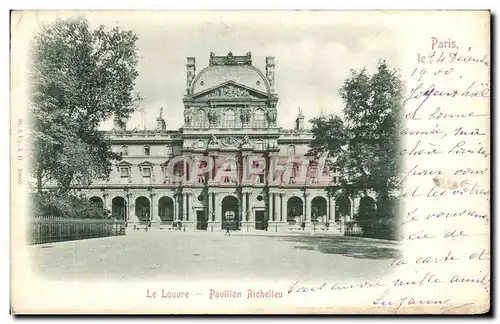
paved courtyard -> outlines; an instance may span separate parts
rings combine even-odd
[[[204,280],[225,278],[242,280],[261,279],[283,280],[288,279],[357,279],[364,280],[389,274],[391,260],[400,253],[397,243],[369,239],[337,236],[295,235],[250,235],[246,233],[234,233],[230,236],[224,236],[223,232],[218,233],[202,232],[169,232],[159,231],[145,232],[130,232],[125,236],[82,240],[30,246],[36,270],[46,278],[61,280],[86,279],[103,280]]]

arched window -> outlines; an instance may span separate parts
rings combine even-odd
[[[235,122],[236,118],[235,115],[235,111],[232,109],[228,109],[224,111],[224,127],[230,127],[228,128],[235,127]]]
[[[208,127],[208,121],[207,116],[204,110],[203,109],[199,109],[194,113],[193,118],[193,126],[196,127]]]
[[[256,109],[254,113],[254,119],[253,126],[256,127],[265,127],[265,113],[263,109]]]

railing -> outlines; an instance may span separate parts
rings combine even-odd
[[[362,225],[359,222],[353,221],[349,222],[345,222],[344,225],[344,235],[353,236],[363,236],[363,229]],[[365,226],[367,226],[367,224],[362,224]]]
[[[383,239],[394,240],[398,240],[397,231],[397,226],[393,223],[383,223],[379,221],[375,220],[368,221],[364,220],[362,221],[357,220],[353,221],[347,222],[344,225],[344,231],[345,235],[352,236],[359,236],[371,238]]]
[[[93,238],[113,236],[125,235],[125,222],[120,220],[104,219],[74,219],[73,218],[55,217],[34,217],[30,219],[29,228],[29,239],[30,244],[36,244],[49,243],[73,240]]]

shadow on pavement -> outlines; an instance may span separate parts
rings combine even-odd
[[[304,250],[315,251],[328,254],[334,254],[361,259],[393,259],[396,257],[401,255],[402,253],[395,243],[387,242],[382,242],[366,240],[362,238],[358,238],[339,236],[287,236],[279,237],[275,236],[276,239],[296,243],[295,248]]]

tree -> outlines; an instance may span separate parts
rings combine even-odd
[[[380,61],[377,66],[377,71],[371,76],[365,68],[359,71],[353,70],[340,89],[339,93],[344,102],[343,117],[332,115],[311,119],[313,138],[310,149],[313,154],[327,153],[330,161],[340,166],[344,176],[342,184],[343,191],[365,193],[369,190],[375,191],[377,196],[377,206],[379,217],[393,213],[393,200],[390,193],[397,189],[400,162],[398,134],[402,97],[402,85],[396,70],[389,68],[385,61]]]
[[[86,20],[59,20],[54,23],[43,26],[41,32],[34,38],[32,50],[33,62],[31,79],[32,95],[30,108],[32,136],[31,141],[33,166],[32,171],[37,181],[37,186],[39,193],[46,181],[54,181],[58,186],[58,191],[67,192],[75,182],[88,183],[93,179],[103,179],[108,177],[113,160],[117,160],[121,157],[111,151],[110,142],[98,128],[102,122],[112,117],[123,121],[134,111],[140,98],[134,91],[135,81],[138,75],[137,67],[138,61],[136,42],[138,37],[131,31],[123,31],[117,28],[107,31],[103,25],[92,31]]]

